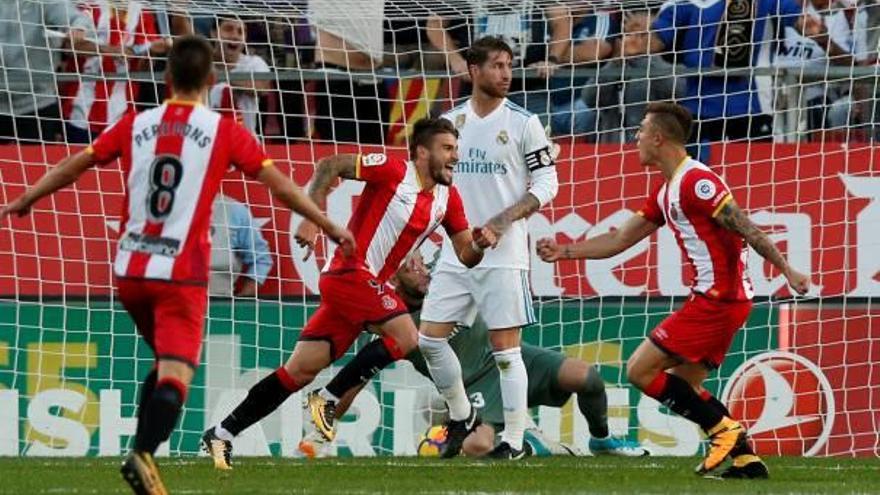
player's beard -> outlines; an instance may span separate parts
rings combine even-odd
[[[479,84],[479,89],[485,94],[493,98],[497,98],[499,99],[504,98],[507,96],[509,88],[504,90],[503,86],[485,83],[483,84]]]
[[[432,157],[430,159],[429,168],[433,180],[437,183],[446,186],[450,186],[452,183],[452,173],[446,174],[446,166],[451,163]],[[451,162],[454,167],[455,162]]]

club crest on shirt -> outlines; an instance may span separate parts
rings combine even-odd
[[[706,200],[710,199],[715,196],[716,192],[716,186],[711,180],[707,179],[702,179],[697,181],[695,185],[695,193],[697,197],[701,199]]]
[[[387,310],[393,310],[397,307],[397,303],[394,298],[388,295],[383,295],[381,299],[382,301],[383,308]]]
[[[508,143],[509,139],[509,138],[508,134],[506,130],[501,130],[496,137],[496,140],[498,143],[503,145]]]
[[[548,166],[552,163],[553,159],[548,149],[544,148],[540,152],[539,160],[542,166]]]
[[[455,128],[458,129],[464,127],[466,119],[466,115],[464,114],[460,114],[456,116],[455,123]]]

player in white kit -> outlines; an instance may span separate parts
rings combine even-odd
[[[480,423],[464,391],[460,362],[446,341],[457,323],[471,325],[478,311],[487,324],[494,356],[500,373],[505,429],[501,442],[489,456],[506,459],[518,459],[524,456],[523,437],[526,422],[528,379],[520,349],[521,327],[535,323],[529,284],[529,259],[527,217],[552,200],[557,193],[558,183],[550,142],[538,117],[506,99],[512,77],[512,51],[501,38],[487,37],[476,41],[465,54],[474,89],[471,98],[443,115],[459,130],[460,159],[456,167],[455,185],[460,191],[468,219],[491,230],[499,240],[496,247],[486,252],[479,268],[468,270],[457,260],[450,241],[446,239],[423,308],[419,345],[433,380],[449,407],[448,439],[442,457],[459,455],[464,438]]]

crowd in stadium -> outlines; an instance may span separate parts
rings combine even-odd
[[[695,140],[796,138],[861,140],[877,137],[876,76],[838,78],[826,69],[876,66],[880,28],[880,3],[873,0],[738,0],[755,8],[755,15],[739,20],[728,18],[722,2],[645,2],[645,9],[621,8],[620,2],[571,3],[513,2],[502,9],[475,8],[436,15],[425,2],[380,0],[338,2],[310,0],[302,18],[256,16],[240,18],[195,13],[190,17],[149,8],[146,2],[129,0],[125,10],[101,0],[52,0],[43,11],[15,11],[18,1],[0,4],[0,18],[29,21],[0,32],[7,81],[0,91],[0,140],[88,141],[133,105],[146,109],[166,97],[160,71],[172,36],[194,31],[214,40],[217,73],[277,73],[216,84],[210,93],[211,107],[234,111],[247,126],[266,139],[311,138],[336,141],[400,145],[405,137],[398,128],[431,110],[436,114],[470,91],[462,52],[475,38],[500,35],[514,47],[515,67],[532,69],[516,72],[510,99],[540,116],[556,136],[574,135],[590,142],[631,141],[646,102],[672,98],[682,101],[699,119]],[[723,31],[715,28],[723,18],[733,35],[738,28],[756,31],[742,52],[719,59],[711,53]],[[156,74],[139,83],[100,77],[127,73]],[[774,75],[749,69],[764,66],[788,69]],[[709,71],[721,68],[746,70],[721,76]],[[53,72],[99,77],[50,77]],[[289,68],[320,69],[304,75]],[[801,18],[810,20],[803,29],[795,23]],[[420,99],[431,101],[431,105],[414,105]],[[779,110],[800,108],[794,115]],[[683,75],[689,68],[703,74]]]

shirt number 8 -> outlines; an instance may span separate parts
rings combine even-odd
[[[163,221],[170,215],[175,201],[176,191],[182,180],[183,167],[178,157],[170,155],[162,155],[157,157],[151,165],[150,174],[150,191],[148,197],[148,210],[152,219],[159,222]]]

